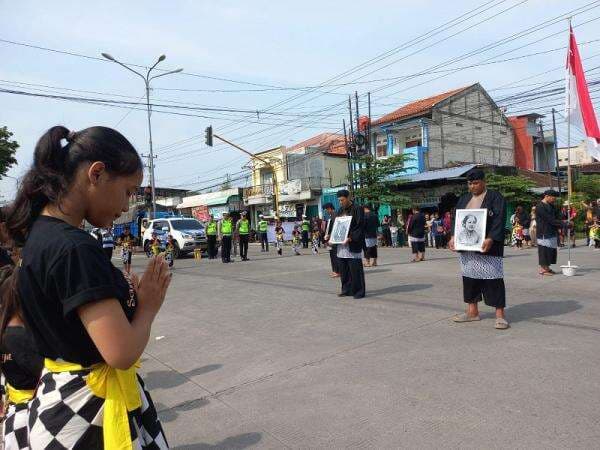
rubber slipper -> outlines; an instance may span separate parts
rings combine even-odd
[[[458,315],[457,315],[452,318],[453,322],[458,323],[464,323],[468,322],[481,321],[480,316],[470,316],[465,313],[462,314]]]
[[[497,318],[495,324],[495,328],[500,330],[504,330],[509,328],[510,327],[508,323],[505,319],[501,318]]]

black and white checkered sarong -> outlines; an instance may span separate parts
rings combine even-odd
[[[40,382],[36,396],[30,403],[28,424],[31,449],[49,449],[99,450],[103,449],[103,415],[104,399],[95,396],[86,384],[85,377],[89,374],[89,370],[55,373],[44,370]],[[151,398],[144,388],[143,382],[138,375],[138,382],[142,403],[141,408],[129,413],[130,430],[134,449],[168,449],[168,445]]]
[[[8,410],[4,424],[4,450],[22,450],[29,449],[28,432],[28,402],[16,405],[13,404],[9,405]]]

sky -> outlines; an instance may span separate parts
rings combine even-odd
[[[152,115],[157,186],[207,189],[223,181],[227,174],[243,185],[248,156],[222,143],[208,149],[204,144],[204,129],[211,124],[216,132],[253,153],[280,145],[288,146],[322,132],[342,132],[342,119],[348,118],[347,97],[358,91],[360,115],[367,114],[367,92],[371,92],[371,114],[374,119],[413,100],[479,82],[501,106],[507,104],[507,113],[563,111],[564,94],[535,98],[550,89],[562,87],[568,35],[566,17],[571,15],[589,81],[597,80],[600,55],[600,1],[518,0],[422,0],[418,2],[383,0],[373,3],[344,0],[291,2],[287,1],[122,1],[82,2],[56,0],[52,2],[0,0],[0,89],[40,94],[112,101],[111,106],[13,94],[0,92],[0,126],[7,126],[21,146],[17,154],[18,164],[7,175],[18,178],[30,167],[35,143],[48,128],[59,123],[74,131],[94,125],[112,126],[124,134],[143,155],[149,153],[144,81],[117,64],[101,58],[103,51],[126,63],[148,67],[162,54],[167,58],[157,67],[167,70],[181,68],[185,71],[153,80],[150,100],[157,105]],[[14,178],[0,180],[0,200],[11,200],[16,190]],[[566,129],[561,115],[557,115],[559,144],[566,142]],[[573,130],[573,141],[581,137],[579,130]],[[551,128],[551,116],[546,116],[545,127]],[[506,98],[519,93],[517,101]],[[523,98],[528,91],[535,96]]]

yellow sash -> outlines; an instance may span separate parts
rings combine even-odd
[[[103,362],[90,367],[91,371],[87,377],[86,383],[94,395],[104,399],[103,435],[104,441],[104,448],[108,450],[132,450],[132,444],[128,417],[128,413],[141,407],[141,399],[136,377],[136,369],[140,366],[139,362],[126,370],[113,369]],[[45,368],[49,371],[55,373],[84,370],[83,365],[53,360],[45,358]]]
[[[8,402],[14,404],[20,404],[28,402],[35,394],[35,390],[20,390],[13,387],[8,383],[6,383]]]

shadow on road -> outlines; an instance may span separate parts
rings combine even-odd
[[[367,290],[367,297],[375,297],[387,294],[411,292],[432,288],[433,284],[407,284],[405,285],[397,285],[375,290]]]
[[[159,419],[163,422],[166,423],[176,420],[180,412],[192,411],[192,410],[201,408],[209,404],[210,402],[208,399],[202,398],[184,402],[169,408],[165,405],[161,403],[156,403],[155,407],[158,412]]]
[[[509,321],[513,323],[535,319],[539,319],[567,314],[578,310],[582,308],[582,306],[579,302],[572,300],[558,300],[556,301],[540,301],[521,304],[509,307],[507,312]],[[482,317],[486,316],[493,317],[494,313],[482,314]]]
[[[168,389],[179,386],[185,383],[189,378],[207,373],[221,368],[222,364],[212,364],[210,365],[202,366],[186,372],[179,372],[168,370],[163,370],[148,372],[144,378],[144,382],[151,389],[161,388],[162,389]]]
[[[257,444],[262,438],[261,433],[255,433],[247,433],[227,438],[215,445],[203,443],[191,444],[174,447],[172,447],[172,450],[202,450],[233,449],[231,450],[240,449],[244,449]]]

